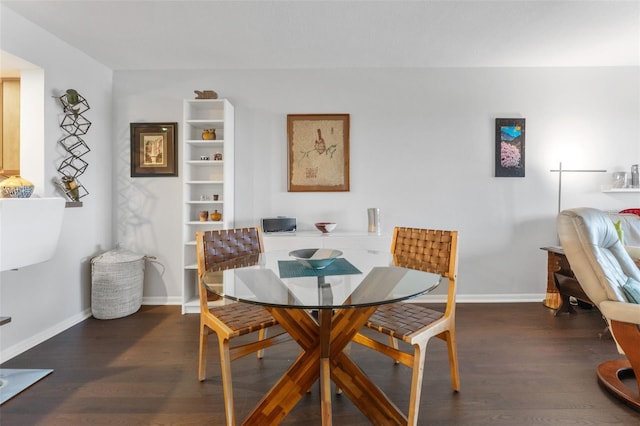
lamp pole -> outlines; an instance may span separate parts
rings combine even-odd
[[[559,162],[559,168],[550,170],[550,172],[557,172],[559,177],[558,180],[558,213],[560,213],[561,209],[562,184],[562,173],[573,172],[584,173],[582,172],[590,173],[594,173],[605,172],[608,170],[596,169],[562,169],[562,162]]]

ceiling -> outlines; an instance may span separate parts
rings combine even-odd
[[[244,1],[181,0],[175,1],[18,1],[0,0],[4,5],[114,70],[324,68],[393,67],[465,67],[640,66],[640,1],[611,0],[607,1],[507,1],[388,0],[384,1]]]

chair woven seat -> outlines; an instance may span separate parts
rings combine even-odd
[[[443,317],[444,313],[415,304],[398,302],[392,304],[380,306],[366,324],[367,327],[388,335],[411,344],[411,337],[415,332]]]
[[[215,307],[210,309],[211,313],[231,329],[231,336],[241,336],[247,334],[276,325],[277,321],[271,316],[267,310],[260,306],[243,303],[234,303]]]

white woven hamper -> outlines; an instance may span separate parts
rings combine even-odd
[[[98,319],[113,319],[131,315],[139,310],[142,301],[145,261],[145,256],[124,250],[111,250],[91,259],[92,271],[91,307],[93,316]]]

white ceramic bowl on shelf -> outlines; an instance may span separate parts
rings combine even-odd
[[[324,234],[329,233],[333,231],[337,225],[336,223],[332,222],[318,222],[314,224],[316,228],[322,232]]]

